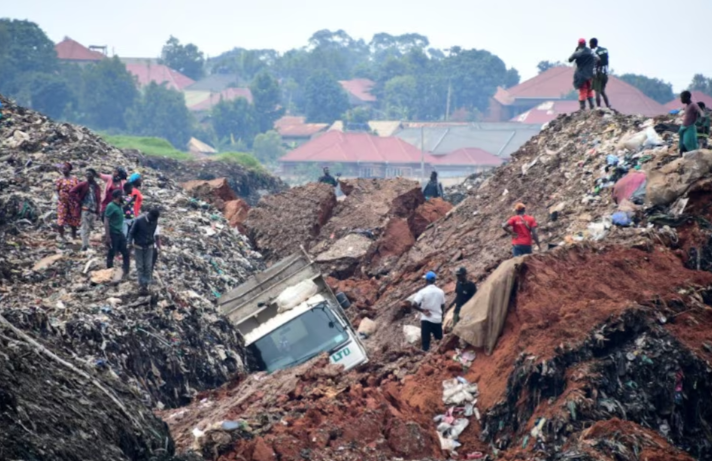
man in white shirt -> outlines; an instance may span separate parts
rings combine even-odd
[[[434,272],[430,271],[425,276],[426,286],[420,290],[413,296],[409,302],[413,308],[421,313],[421,331],[422,347],[424,351],[428,351],[430,347],[431,334],[437,340],[441,340],[443,336],[442,325],[442,321],[445,303],[445,296],[443,290],[435,286],[436,276]]]

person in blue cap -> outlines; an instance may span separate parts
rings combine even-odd
[[[430,270],[425,276],[426,286],[413,295],[408,301],[413,308],[421,313],[421,331],[422,349],[427,352],[430,347],[431,336],[434,336],[437,341],[443,338],[442,322],[445,303],[445,295],[443,291],[435,285],[436,279],[436,274]]]

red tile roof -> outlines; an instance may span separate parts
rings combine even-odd
[[[374,102],[378,99],[370,93],[371,90],[376,83],[368,79],[352,79],[354,80],[341,81],[339,82],[345,90],[357,99],[366,102]]]
[[[329,131],[324,134],[312,140],[283,156],[279,161],[286,162],[340,162],[353,163],[357,162],[378,163],[420,163],[421,152],[418,148],[396,137],[380,137],[365,133],[345,133],[338,131]],[[426,162],[430,158],[430,154],[426,154]]]
[[[697,91],[691,92],[692,96],[692,101],[697,102],[704,102],[707,108],[712,108],[712,97],[704,93]],[[683,106],[679,98],[679,97],[667,103],[664,107],[669,111],[683,108]]]
[[[513,100],[530,99],[561,99],[574,90],[573,81],[574,67],[562,66],[549,69],[535,77],[507,90],[498,91],[494,98],[502,104],[511,105]],[[610,76],[606,91],[613,108],[625,114],[641,114],[647,116],[661,115],[668,112],[662,105],[644,95],[641,91],[614,76]]]
[[[77,42],[67,37],[63,41],[55,45],[55,50],[59,60],[80,61],[99,61],[104,59],[105,55],[97,51],[93,51]]]
[[[536,107],[513,118],[511,121],[530,124],[545,124],[556,118],[558,115],[571,113],[579,110],[579,105],[578,101],[567,101],[549,101],[541,104]]]
[[[230,101],[241,97],[247,99],[251,104],[252,100],[252,95],[249,88],[229,88],[219,93],[212,93],[204,100],[199,103],[189,107],[190,110],[195,111],[206,111],[211,109],[222,100]]]
[[[312,123],[305,123],[305,117],[293,116],[284,116],[275,122],[274,126],[277,132],[283,137],[310,137],[319,132],[325,130],[329,126],[328,124]]]
[[[434,155],[429,158],[431,158],[430,163],[434,165],[467,165],[490,166],[498,166],[502,164],[504,160],[484,150],[477,148],[462,148],[445,155]]]
[[[165,83],[168,88],[176,90],[181,90],[196,82],[188,77],[162,64],[134,63],[130,63],[125,66],[130,73],[137,77],[138,85],[142,87],[154,82],[160,85]]]

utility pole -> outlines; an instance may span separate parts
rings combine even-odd
[[[451,92],[452,88],[451,81],[449,81],[448,84],[448,88],[446,104],[446,108],[445,121],[449,121],[449,117],[451,100]]]

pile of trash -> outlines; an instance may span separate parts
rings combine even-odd
[[[476,406],[479,393],[477,384],[469,383],[464,377],[458,377],[450,380],[443,381],[443,402],[449,407],[446,413],[435,417],[434,422],[438,424],[437,429],[439,439],[442,450],[457,456],[456,449],[462,445],[457,440],[460,435],[470,424],[470,417],[475,416],[478,421],[480,420],[480,414]]]
[[[444,199],[453,205],[457,205],[463,201],[467,196],[476,191],[479,186],[490,176],[491,176],[495,170],[491,169],[483,172],[474,173],[469,176],[461,183],[444,188]]]
[[[133,266],[129,281],[115,280],[120,271],[105,270],[103,228],[98,222],[91,237],[91,250],[82,253],[79,240],[59,241],[56,232],[55,180],[59,178],[58,165],[71,161],[74,174],[81,177],[88,166],[107,174],[119,165],[131,170],[136,160],[107,144],[88,129],[64,123],[56,123],[42,115],[2,99],[3,109],[0,139],[0,313],[16,326],[41,337],[54,348],[65,351],[90,367],[124,382],[142,395],[148,405],[175,406],[189,402],[197,392],[219,386],[241,369],[244,362],[244,347],[233,326],[216,312],[216,300],[264,266],[260,254],[253,251],[247,238],[232,227],[213,206],[189,196],[175,183],[150,168],[139,168],[143,179],[144,210],[157,205],[162,209],[160,221],[162,246],[154,274],[156,287],[152,296],[138,297]]]
[[[236,227],[242,234],[246,232],[243,224],[247,217],[250,207],[245,200],[239,198],[231,188],[226,178],[219,178],[212,180],[193,180],[182,184],[182,187],[193,197],[204,201],[214,206],[221,211],[224,217],[232,227]]]
[[[225,177],[229,186],[239,197],[243,199],[251,206],[255,206],[263,196],[274,194],[287,190],[289,186],[279,178],[262,171],[255,170],[244,167],[236,162],[207,159],[188,161],[178,161],[170,158],[141,156],[138,151],[125,151],[129,156],[136,155],[143,165],[158,171],[177,182],[185,182],[195,180],[209,181]]]

